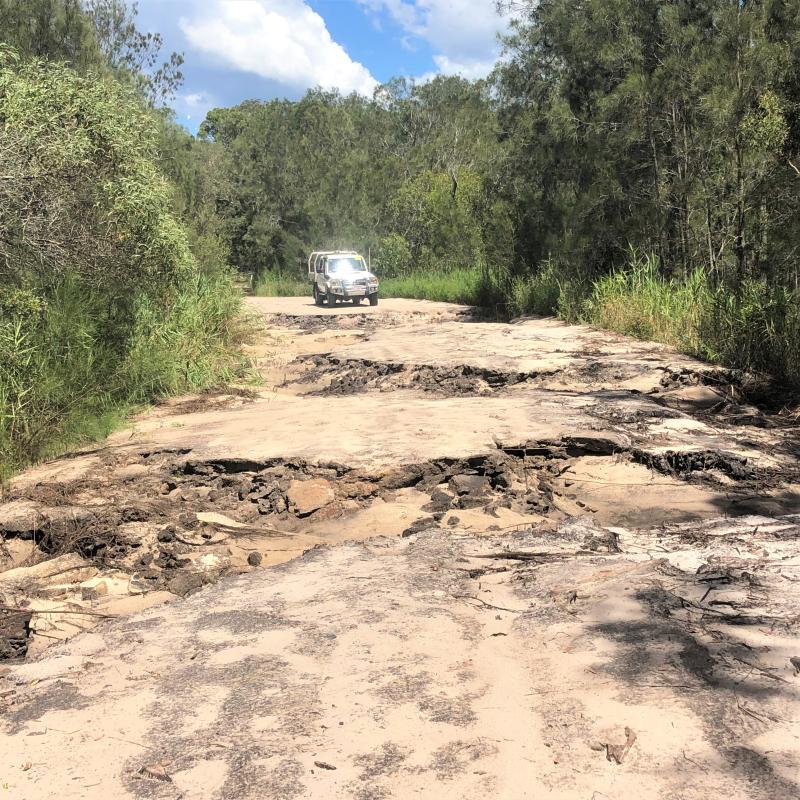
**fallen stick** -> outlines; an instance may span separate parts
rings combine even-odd
[[[118,615],[103,614],[103,613],[86,610],[55,609],[43,610],[32,608],[21,608],[10,606],[0,604],[0,610],[11,612],[34,614],[38,615],[51,614],[70,614],[92,616],[112,619]]]
[[[489,603],[476,596],[470,595],[450,595],[457,599],[477,601],[487,608],[515,613],[525,613],[528,609],[512,609],[510,608],[497,606]]]

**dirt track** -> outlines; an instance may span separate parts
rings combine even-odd
[[[253,352],[265,381],[258,389],[177,399],[150,412],[91,452],[72,455],[20,475],[0,513],[6,545],[0,591],[0,620],[0,705],[4,713],[0,782],[10,798],[66,797],[251,798],[701,798],[792,798],[800,796],[800,643],[797,636],[800,593],[800,435],[795,417],[756,408],[747,377],[705,365],[657,345],[543,319],[504,324],[476,321],[465,307],[397,300],[370,307],[317,308],[304,298],[250,300],[267,327]]]

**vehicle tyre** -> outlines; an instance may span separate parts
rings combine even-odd
[[[352,298],[352,303],[357,306],[361,304],[362,298],[363,297],[357,296]]]
[[[327,307],[334,307],[336,303],[336,298],[332,291],[328,290],[326,295],[327,303]]]
[[[369,295],[369,300],[370,306],[377,306],[378,304],[378,293],[376,292],[374,293]]]
[[[324,301],[323,297],[320,293],[316,283],[313,288],[313,296],[315,305],[322,306]]]

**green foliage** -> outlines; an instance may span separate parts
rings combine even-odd
[[[645,256],[632,251],[626,268],[603,277],[596,282],[582,309],[582,318],[597,325],[642,339],[666,342],[686,352],[705,355],[700,333],[703,316],[708,308],[711,295],[707,281],[702,271],[698,270],[684,279],[664,278],[659,275],[656,257],[651,255]]]
[[[43,283],[58,281],[68,271],[93,284],[115,287],[115,298],[122,303],[144,282],[161,287],[171,284],[194,266],[185,235],[170,211],[171,189],[155,164],[158,127],[155,118],[143,110],[137,94],[112,79],[99,76],[82,77],[65,66],[36,61],[17,63],[10,54],[0,57],[0,123],[5,131],[0,145],[0,259],[0,281],[19,281],[28,275]]]
[[[254,294],[267,297],[284,296],[311,296],[311,286],[309,281],[282,273],[269,271],[262,273],[255,282],[254,289]]]
[[[103,71],[132,86],[152,106],[162,105],[173,98],[184,78],[180,70],[183,61],[183,55],[173,52],[162,62],[163,37],[159,33],[139,31],[136,25],[139,3],[123,0],[0,0],[0,41],[13,48],[21,57],[65,62],[78,72]]]
[[[554,252],[589,281],[625,262],[628,245],[656,254],[662,274],[687,274],[698,267],[735,289],[745,277],[765,276],[782,282],[800,239],[800,198],[797,173],[791,168],[800,140],[797,114],[800,44],[797,14],[785,3],[732,3],[726,0],[693,3],[650,0],[553,0],[517,3],[518,19],[507,42],[507,58],[496,72],[501,121],[510,141],[508,195],[518,218],[517,254],[532,267]]]
[[[765,281],[747,280],[736,294],[723,286],[713,286],[702,270],[696,270],[684,278],[664,278],[659,273],[655,256],[645,256],[632,251],[629,266],[597,281],[581,308],[581,320],[642,339],[665,342],[687,353],[747,370],[766,372],[794,386],[800,386],[800,292],[783,287],[769,286]]]
[[[108,434],[131,407],[173,393],[215,385],[242,375],[245,367],[237,348],[245,333],[237,318],[240,299],[225,274],[215,276],[193,275],[173,294],[168,308],[143,293],[137,298],[135,316],[123,342],[108,336],[108,295],[70,275],[50,291],[45,314],[40,312],[40,299],[11,316],[4,316],[0,329],[0,355],[4,368],[0,376],[0,476],[28,463],[57,453],[72,444]],[[15,292],[3,292],[0,304],[7,308],[6,299]]]
[[[377,261],[380,265],[381,274],[386,277],[395,277],[407,274],[412,271],[413,266],[411,248],[405,237],[398,233],[391,233],[380,238],[376,254]]]
[[[394,229],[403,232],[403,238],[408,244],[410,257],[408,271],[418,271],[461,269],[483,262],[483,244],[479,213],[479,208],[483,195],[482,180],[477,174],[459,168],[451,174],[425,170],[402,184],[390,202],[389,211]]]
[[[414,272],[408,275],[381,280],[380,291],[382,297],[408,298],[473,305],[480,305],[480,293],[482,286],[482,272],[476,269],[451,269],[445,272]]]
[[[91,18],[85,12],[82,0],[0,0],[0,41],[15,50],[22,57],[66,61],[79,70],[100,66],[103,59],[95,37]]]
[[[494,177],[502,149],[497,137],[487,84],[443,77],[418,86],[399,79],[380,88],[374,100],[313,89],[298,102],[276,100],[264,103],[251,100],[234,108],[211,110],[200,129],[201,138],[225,148],[219,165],[227,193],[217,205],[230,238],[232,263],[245,272],[290,271],[301,267],[310,250],[321,248],[371,250],[386,263],[381,268],[393,275],[420,268],[466,268],[485,259],[485,238],[494,228],[488,211],[494,198],[487,179]]]
[[[704,317],[701,329],[704,344],[703,351],[709,359],[741,368],[766,372],[796,388],[800,385],[800,290],[772,285],[763,280],[747,279],[736,294],[716,288]]]
[[[559,301],[561,294],[561,285],[555,263],[549,260],[543,264],[539,272],[531,276],[515,276],[512,280],[510,288],[510,313],[514,316],[530,314],[545,316],[554,314],[558,311]]]
[[[123,0],[84,0],[85,12],[92,24],[97,44],[106,64],[111,67],[117,77],[130,80],[151,105],[160,105],[173,99],[183,80],[181,69],[184,60],[182,54],[172,52],[165,61],[161,62],[161,52],[164,44],[162,34],[155,32],[140,32],[136,26],[138,2],[127,3]]]
[[[231,190],[225,179],[221,165],[224,155],[221,144],[195,139],[172,119],[171,113],[162,112],[160,117],[158,151],[159,165],[173,187],[173,208],[187,230],[189,247],[203,271],[213,273],[226,268],[230,261],[230,240],[228,227],[218,212],[218,206],[230,196]]]
[[[243,364],[236,350],[243,333],[237,320],[240,295],[234,291],[230,274],[218,265],[200,271],[175,212],[173,189],[160,172],[156,161],[160,119],[146,109],[133,89],[101,75],[82,76],[65,66],[35,61],[22,62],[7,50],[0,61],[0,175],[0,413],[0,475],[108,430],[132,404],[144,403],[171,392],[216,384],[242,372]]]

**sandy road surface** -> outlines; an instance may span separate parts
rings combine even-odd
[[[505,324],[476,321],[465,307],[397,300],[369,306],[318,309],[305,298],[256,298],[249,301],[266,328],[251,353],[265,379],[262,387],[176,399],[142,416],[98,448],[42,465],[19,477],[0,511],[0,655],[1,797],[336,798],[791,798],[799,796],[800,714],[798,426],[791,414],[768,414],[753,405],[742,377],[676,354],[662,346],[544,319]]]

